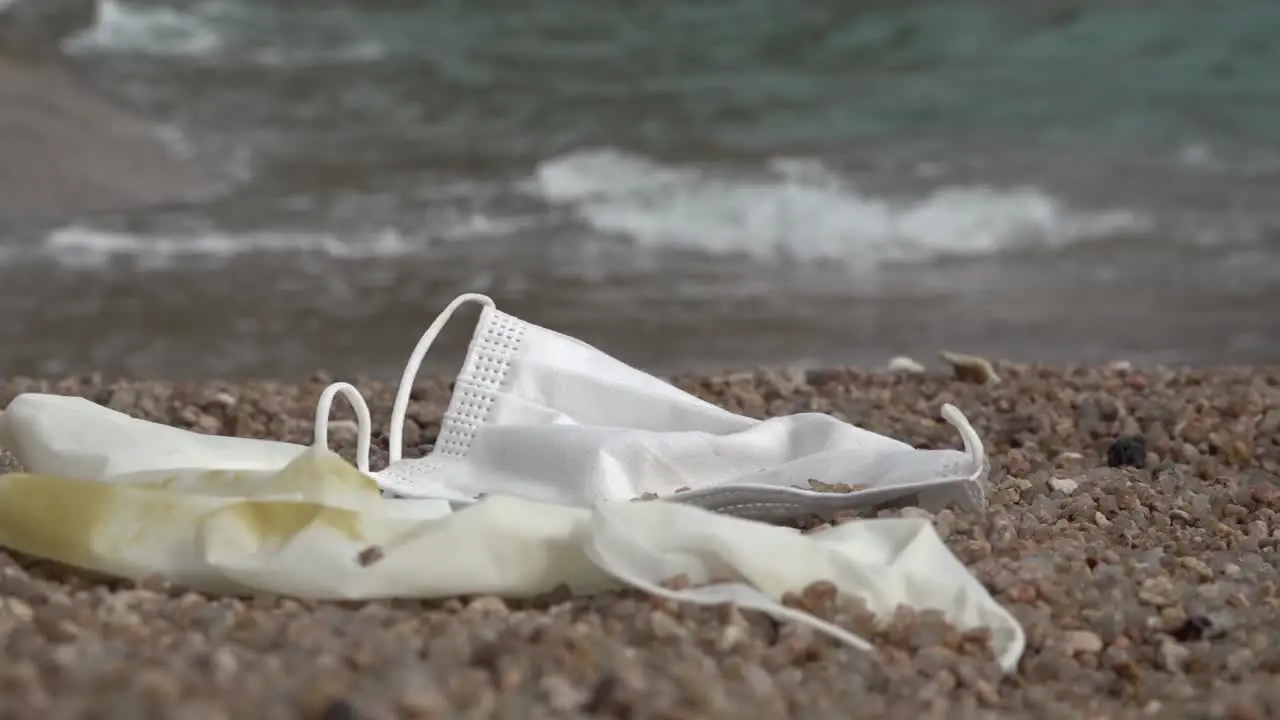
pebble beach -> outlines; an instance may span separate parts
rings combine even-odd
[[[826,585],[798,588],[788,601],[874,639],[873,655],[841,646],[807,629],[729,607],[695,608],[633,593],[512,600],[469,596],[426,602],[319,603],[300,599],[205,597],[151,578],[116,581],[0,551],[0,718],[636,718],[1227,718],[1253,720],[1280,716],[1280,366],[1183,370],[1148,367],[1045,367],[996,363],[992,379],[982,373],[758,370],[672,378],[677,385],[734,411],[758,417],[816,410],[923,447],[958,447],[959,439],[938,412],[952,402],[971,419],[993,460],[986,511],[941,510],[931,520],[952,550],[1026,628],[1028,645],[1018,670],[1002,676],[981,633],[960,633],[930,614],[903,610],[880,626]],[[0,381],[0,404],[25,391],[79,395],[138,417],[205,432],[310,442],[315,397],[331,379],[352,380],[367,397],[376,422],[374,468],[386,463],[386,424],[395,390],[392,384],[318,374],[299,384],[121,381],[93,377]],[[429,451],[450,393],[443,378],[417,384],[405,434],[407,457]],[[336,422],[330,441],[349,460],[354,455],[354,423]],[[922,513],[906,507],[881,514]]]

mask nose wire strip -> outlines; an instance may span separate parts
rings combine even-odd
[[[404,424],[411,392],[421,364],[434,341],[456,310],[465,303],[474,302],[487,307],[494,307],[494,301],[485,295],[474,293],[468,293],[459,296],[446,307],[423,334],[413,350],[407,363],[398,387],[390,421],[389,434],[389,463],[395,463],[401,459],[403,450],[402,440]]]
[[[355,387],[345,382],[336,382],[327,386],[321,394],[317,402],[314,426],[314,445],[328,448],[328,425],[334,396],[340,394],[347,399],[356,413],[358,426],[357,431],[357,469],[366,474],[369,473],[371,437],[371,415],[366,401]]]

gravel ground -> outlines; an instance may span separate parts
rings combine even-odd
[[[114,582],[0,553],[0,717],[205,718],[575,717],[698,718],[850,717],[1235,718],[1280,718],[1280,551],[1280,367],[1212,370],[997,367],[999,384],[961,382],[946,374],[902,375],[845,370],[801,373],[766,371],[677,379],[680,385],[734,410],[756,416],[811,410],[829,412],[921,446],[957,446],[958,440],[937,412],[943,402],[953,402],[969,416],[995,458],[989,509],[981,513],[944,510],[933,519],[953,550],[1025,625],[1029,646],[1017,673],[1001,678],[979,635],[962,636],[935,618],[901,611],[889,627],[873,631],[880,649],[874,657],[839,647],[807,630],[728,608],[688,608],[626,592],[586,599],[544,598],[519,604],[486,597],[423,602],[332,604],[273,598],[208,598],[150,581]],[[268,383],[105,383],[99,378],[2,383],[0,403],[25,390],[80,394],[136,415],[198,430],[308,441],[314,399],[328,377],[297,386]],[[420,384],[405,439],[420,454],[428,449],[449,391],[445,381]],[[791,601],[865,632],[869,620],[817,585]],[[395,388],[357,380],[384,423]],[[340,422],[332,440],[350,458],[355,434]],[[1112,448],[1124,435],[1145,439],[1145,462],[1133,443]],[[1146,467],[1108,468],[1108,450],[1114,461],[1140,462]]]

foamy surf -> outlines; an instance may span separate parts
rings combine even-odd
[[[241,5],[215,0],[190,4],[180,8],[139,4],[136,0],[99,0],[98,20],[95,26],[63,42],[63,50],[74,55],[126,55],[194,59],[229,57],[240,63],[279,67],[298,67],[321,63],[362,63],[380,60],[386,53],[381,42],[348,30],[350,20],[334,13],[286,14],[276,9]],[[288,20],[285,33],[273,30],[270,23],[280,19]],[[352,35],[346,39],[333,42],[334,33]],[[265,25],[268,31],[262,32],[258,25]]]
[[[663,164],[644,157],[612,149],[572,152],[540,163],[529,184],[532,192],[548,203],[571,210],[579,220],[598,232],[627,237],[644,245],[805,260],[839,260],[861,267],[957,256],[980,256],[1020,247],[1056,247],[1149,227],[1149,221],[1138,213],[1122,210],[1088,211],[1075,209],[1034,187],[1001,188],[978,185],[939,188],[913,200],[870,196],[815,160],[776,159],[762,172],[748,176],[733,176],[696,167]]]
[[[98,0],[98,22],[91,28],[64,42],[64,50],[76,54],[88,54],[121,51],[160,56],[179,56],[198,57],[215,53],[224,43],[207,7],[197,6],[186,12],[172,8],[142,6],[117,0]]]
[[[393,259],[427,254],[436,242],[462,242],[509,235],[530,226],[529,218],[495,219],[475,214],[440,223],[432,229],[409,233],[390,227],[364,233],[335,234],[326,232],[272,231],[231,233],[213,232],[162,235],[129,233],[80,225],[72,225],[52,230],[34,249],[22,249],[12,244],[0,244],[0,264],[34,257],[52,260],[68,268],[97,269],[117,260],[129,261],[138,268],[157,270],[189,264],[215,263],[240,256],[281,255],[314,256],[337,259]]]
[[[162,269],[193,261],[218,261],[248,254],[317,254],[340,259],[391,258],[412,254],[419,245],[394,230],[386,230],[366,238],[339,238],[329,234],[296,233],[202,234],[183,237],[171,236],[143,236],[76,226],[59,229],[48,235],[41,247],[41,255],[70,268],[96,269],[117,258],[132,259],[143,269]]]
[[[888,197],[860,191],[855,181],[812,159],[777,158],[754,169],[680,166],[614,150],[580,151],[542,161],[526,180],[512,184],[496,180],[466,184],[466,196],[486,199],[478,211],[453,186],[418,189],[409,225],[337,232],[322,222],[313,230],[290,229],[150,235],[73,224],[51,232],[38,247],[38,255],[70,267],[95,268],[122,257],[150,269],[263,253],[370,259],[428,255],[437,242],[474,242],[507,236],[528,245],[572,238],[585,267],[598,249],[629,243],[643,252],[670,250],[695,251],[709,257],[745,258],[767,265],[782,259],[842,265],[854,270],[956,257],[982,257],[1022,248],[1053,248],[1152,229],[1152,222],[1140,213],[1123,210],[1093,211],[1075,208],[1038,188],[955,185],[922,191],[914,197]],[[530,209],[529,195],[542,206]]]

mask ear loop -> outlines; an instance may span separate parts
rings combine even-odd
[[[462,305],[468,302],[475,302],[487,308],[494,308],[494,301],[487,296],[476,293],[468,293],[459,296],[441,311],[429,328],[424,332],[413,350],[402,375],[393,407],[389,430],[389,463],[394,463],[402,459],[403,445],[402,436],[411,392],[422,362],[434,341],[454,312]]]
[[[366,401],[355,387],[345,382],[335,382],[326,387],[322,392],[317,402],[314,426],[314,446],[328,448],[327,432],[332,403],[335,395],[341,393],[349,402],[356,413],[358,426],[357,443],[357,469],[364,474],[369,474],[371,435],[371,415]]]
[[[987,506],[986,487],[990,467],[984,444],[971,424],[959,409],[948,403],[941,408],[941,414],[960,434],[966,455],[970,458],[970,474],[960,486],[963,490],[970,506],[976,508],[983,508]]]
[[[942,406],[941,414],[960,434],[966,454],[971,458],[975,468],[982,469],[988,467],[988,461],[983,442],[971,424],[960,410],[953,405],[947,403]]]

